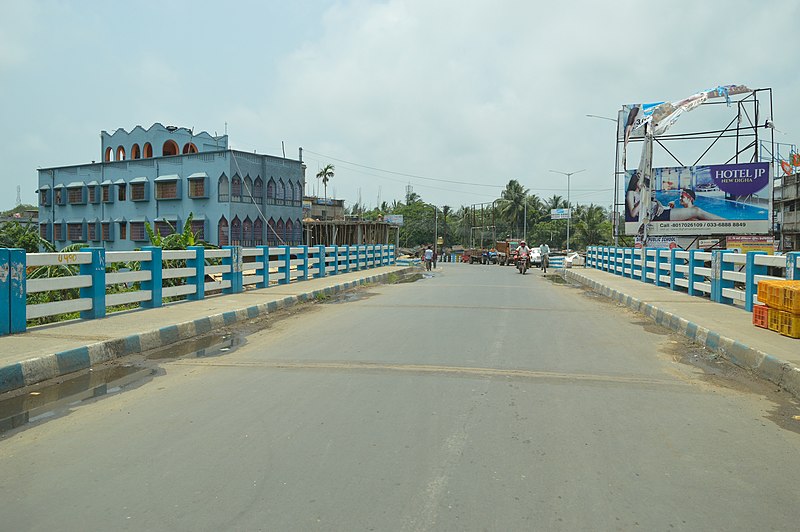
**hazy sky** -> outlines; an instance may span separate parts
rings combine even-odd
[[[540,196],[567,195],[567,178],[551,171],[587,170],[571,177],[572,203],[612,204],[615,124],[585,114],[614,117],[621,104],[681,99],[698,91],[726,84],[744,84],[752,88],[772,88],[776,142],[791,144],[800,140],[800,70],[795,57],[800,4],[797,0],[701,2],[690,0],[670,2],[561,0],[557,2],[441,0],[337,1],[317,0],[230,2],[143,0],[135,2],[0,0],[0,211],[14,206],[18,184],[23,203],[36,203],[37,168],[79,164],[101,159],[99,133],[163,123],[221,135],[227,128],[231,148],[280,156],[283,142],[288,157],[297,158],[301,146],[307,166],[307,193],[316,190],[316,170],[329,162],[337,167],[327,194],[373,206],[380,201],[403,200],[407,184],[426,201],[454,207],[492,201],[512,177]],[[700,108],[670,131],[681,132],[707,119]]]

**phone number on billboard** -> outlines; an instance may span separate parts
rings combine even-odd
[[[744,222],[687,222],[683,223],[679,222],[672,222],[668,224],[659,224],[659,227],[681,227],[698,228],[702,227],[709,228],[720,228],[741,227],[745,227],[748,225]]]

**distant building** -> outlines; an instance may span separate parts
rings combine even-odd
[[[344,200],[327,198],[320,198],[306,195],[303,199],[303,218],[319,221],[344,220],[345,216]]]
[[[180,232],[191,213],[191,229],[203,240],[215,245],[263,245],[300,244],[303,239],[301,219],[305,172],[301,151],[299,160],[239,151],[228,149],[228,136],[212,136],[205,132],[197,134],[186,128],[156,124],[146,130],[137,125],[130,133],[120,128],[112,134],[101,132],[101,162],[41,169],[38,171],[39,227],[41,236],[60,249],[69,244],[79,242],[116,251],[132,250],[149,244],[145,222],[164,237],[175,229]]]
[[[781,179],[780,185],[776,187],[775,196],[775,207],[780,225],[780,234],[783,240],[781,243],[781,249],[788,251],[796,251],[800,250],[800,175],[796,173],[789,175],[784,175]]]

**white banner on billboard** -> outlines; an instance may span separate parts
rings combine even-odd
[[[564,219],[571,219],[571,209],[551,209],[551,220]]]

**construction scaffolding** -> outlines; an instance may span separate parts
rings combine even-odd
[[[398,245],[399,237],[399,226],[385,222],[357,220],[329,220],[325,221],[305,220],[303,222],[305,244],[311,246],[326,245],[324,246],[343,245],[386,244]]]

